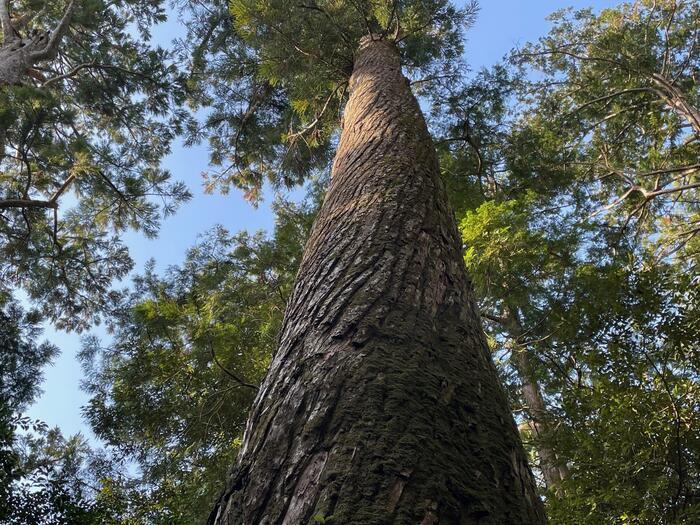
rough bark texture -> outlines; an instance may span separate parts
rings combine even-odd
[[[21,83],[21,81],[37,60],[34,55],[43,50],[46,46],[49,39],[48,33],[37,33],[28,38],[17,39],[13,39],[0,47],[0,86],[5,85],[16,85]]]
[[[2,32],[2,41],[0,45],[0,87],[4,85],[19,85],[27,75],[32,76],[37,75],[41,77],[40,73],[33,69],[34,65],[42,61],[52,59],[57,55],[60,42],[67,30],[77,6],[76,0],[71,0],[58,24],[53,31],[32,30],[26,37],[21,37],[19,31],[33,17],[27,14],[14,23],[10,16],[10,6],[8,0],[0,0],[0,28]]]
[[[288,307],[279,346],[252,410],[239,459],[209,522],[221,525],[305,524],[319,521],[338,524],[543,524],[545,519],[512,417],[489,355],[463,263],[460,240],[440,177],[436,155],[419,107],[400,68],[399,55],[391,43],[364,39],[356,56],[342,135],[334,163],[331,185],[311,235]]]

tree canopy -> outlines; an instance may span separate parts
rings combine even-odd
[[[367,33],[397,41],[403,64],[428,116],[493,356],[536,471],[551,524],[690,524],[700,519],[700,303],[699,291],[700,9],[696,1],[642,0],[599,11],[562,9],[551,16],[552,29],[539,40],[515,49],[498,64],[470,74],[462,57],[464,27],[479,22],[475,3],[460,9],[443,0],[417,2],[241,0],[174,3],[186,26],[172,53],[149,44],[148,29],[166,15],[160,2],[63,2],[0,2],[3,40],[0,50],[0,80],[5,53],[20,41],[55,42],[56,52],[40,53],[18,79],[0,81],[0,295],[3,299],[0,359],[3,475],[17,483],[43,465],[65,465],[46,471],[42,501],[61,501],[83,519],[114,523],[195,523],[205,520],[238,451],[248,409],[271,356],[308,232],[321,199],[347,96],[346,86],[358,40]],[[279,191],[311,182],[311,195],[301,204],[280,198],[275,205],[276,227],[272,235],[214,229],[189,251],[184,262],[159,275],[152,265],[135,278],[129,294],[110,292],[112,283],[132,268],[120,234],[130,227],[155,235],[160,217],[188,197],[159,165],[180,132],[190,144],[208,140],[211,164],[204,180],[209,191],[241,190],[256,204],[266,184]],[[51,344],[37,344],[37,322],[46,316],[61,326],[86,328],[107,308],[111,340],[85,337],[81,354],[90,401],[83,414],[106,450],[101,452],[38,424],[33,438],[17,430],[32,423],[18,416],[36,394],[41,369],[57,352]],[[8,296],[18,286],[27,290],[38,311],[23,312]]]
[[[190,140],[209,139],[212,167],[207,178],[207,188],[227,191],[233,187],[242,189],[251,200],[257,201],[264,181],[278,187],[289,187],[304,181],[313,171],[326,169],[330,161],[333,143],[347,95],[347,84],[359,39],[368,32],[397,41],[409,74],[418,78],[453,74],[462,52],[462,36],[465,26],[473,21],[477,4],[469,3],[461,10],[444,0],[381,2],[305,2],[237,0],[233,2],[182,2],[181,7],[189,18],[187,37],[180,42],[181,52],[189,62],[188,81],[194,93],[193,103],[212,108],[205,120],[189,129]]]
[[[183,184],[170,181],[170,174],[160,166],[185,118],[183,82],[168,52],[149,43],[150,26],[165,19],[162,2],[46,2],[4,0],[0,2],[2,37],[0,51],[0,285],[6,291],[19,287],[24,289],[45,315],[59,326],[84,329],[115,299],[110,292],[112,281],[126,275],[133,264],[118,234],[130,228],[155,236],[161,215],[171,213],[189,194]]]

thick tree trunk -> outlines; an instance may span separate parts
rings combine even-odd
[[[364,39],[356,56],[342,134],[333,169],[331,185],[308,243],[287,310],[280,342],[250,416],[238,462],[209,522],[220,525],[305,524],[325,520],[338,524],[543,524],[545,520],[517,431],[491,361],[465,271],[458,233],[440,178],[436,155],[419,107],[400,68],[398,53],[392,43]]]

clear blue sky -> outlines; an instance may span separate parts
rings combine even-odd
[[[274,219],[266,202],[255,210],[235,192],[225,196],[203,194],[200,174],[207,169],[207,147],[184,148],[177,146],[165,161],[165,167],[173,173],[174,179],[186,181],[194,197],[173,216],[163,222],[160,235],[156,240],[149,240],[132,232],[124,237],[136,264],[135,273],[141,273],[147,260],[154,257],[160,270],[181,262],[187,249],[194,244],[198,236],[219,223],[231,231],[271,229]],[[618,1],[588,0],[553,1],[547,0],[483,0],[478,21],[468,34],[466,58],[473,71],[494,64],[513,47],[536,39],[547,32],[549,25],[545,18],[553,11],[567,6],[602,8],[617,5]],[[65,435],[81,432],[90,436],[89,430],[81,418],[80,409],[89,400],[79,387],[82,374],[76,356],[80,346],[80,338],[77,334],[57,332],[49,328],[45,332],[45,337],[58,346],[63,353],[45,372],[44,393],[30,409],[28,416],[46,421],[51,426],[59,426]],[[154,32],[155,39],[164,46],[178,34],[179,29],[176,23],[170,21]],[[98,328],[95,333],[104,336],[104,330]]]

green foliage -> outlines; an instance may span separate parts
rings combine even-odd
[[[0,85],[0,286],[5,290],[22,286],[44,315],[60,326],[84,329],[115,299],[109,292],[111,283],[127,274],[133,263],[117,234],[131,228],[155,236],[161,215],[173,212],[178,203],[189,197],[184,185],[170,181],[170,174],[158,166],[181,127],[186,115],[178,108],[184,101],[183,85],[169,55],[162,49],[151,47],[146,41],[151,24],[165,20],[161,2],[110,1],[79,2],[71,23],[57,49],[57,54],[35,65],[34,73],[27,72],[20,85]],[[43,10],[36,2],[12,2],[12,17],[38,15],[17,32],[22,35],[41,30],[54,30],[67,7],[62,2],[48,3]],[[30,201],[30,205],[11,203],[17,200]]]
[[[460,10],[445,0],[380,2],[374,1],[330,1],[292,2],[285,0],[237,0],[230,2],[180,2],[188,17],[188,37],[182,41],[182,55],[190,64],[189,84],[192,91],[191,104],[212,109],[203,124],[190,126],[190,141],[208,138],[214,170],[207,175],[207,188],[227,191],[232,187],[242,188],[251,201],[258,201],[263,183],[268,181],[275,187],[301,184],[313,171],[328,168],[344,102],[347,97],[347,81],[352,71],[353,57],[361,37],[371,32],[377,37],[397,39],[408,73],[417,76],[431,76],[453,70],[461,54],[463,28],[472,21],[476,8],[473,3]]]
[[[522,169],[531,170],[544,164],[550,164],[550,177],[564,180],[577,179],[600,205],[598,213],[605,214],[611,223],[622,229],[632,225],[646,234],[661,256],[687,248],[688,254],[696,254],[699,223],[700,93],[696,76],[700,63],[697,44],[700,7],[697,2],[644,0],[604,10],[598,16],[590,10],[579,11],[563,10],[552,15],[553,28],[548,35],[513,56],[535,78],[523,100],[536,113],[522,132],[521,141],[537,141],[540,147],[533,148],[531,158],[523,161]],[[560,158],[556,164],[547,159]]]
[[[552,374],[548,387],[558,392],[557,416],[562,422],[559,447],[567,452],[573,475],[565,484],[567,497],[560,501],[553,499],[550,506],[550,517],[554,523],[568,523],[572,514],[578,516],[577,523],[663,523],[694,523],[700,511],[699,482],[700,437],[698,433],[700,398],[699,368],[700,308],[697,278],[679,274],[673,267],[655,265],[631,274],[607,271],[602,284],[590,286],[590,280],[601,281],[600,271],[592,267],[581,268],[580,296],[571,306],[561,337],[566,339],[556,349],[575,365],[566,377]]]
[[[220,228],[209,233],[197,246],[190,250],[183,265],[171,268],[163,278],[154,274],[152,268],[134,282],[135,291],[113,321],[114,339],[105,349],[95,337],[86,338],[82,355],[88,377],[84,385],[92,397],[85,414],[95,432],[115,454],[137,463],[141,472],[140,479],[110,481],[114,498],[127,504],[124,514],[137,523],[195,523],[207,516],[238,450],[249,407],[276,344],[284,310],[316,206],[311,204],[297,205],[280,201],[276,204],[277,224],[273,238],[245,233],[232,236]]]

